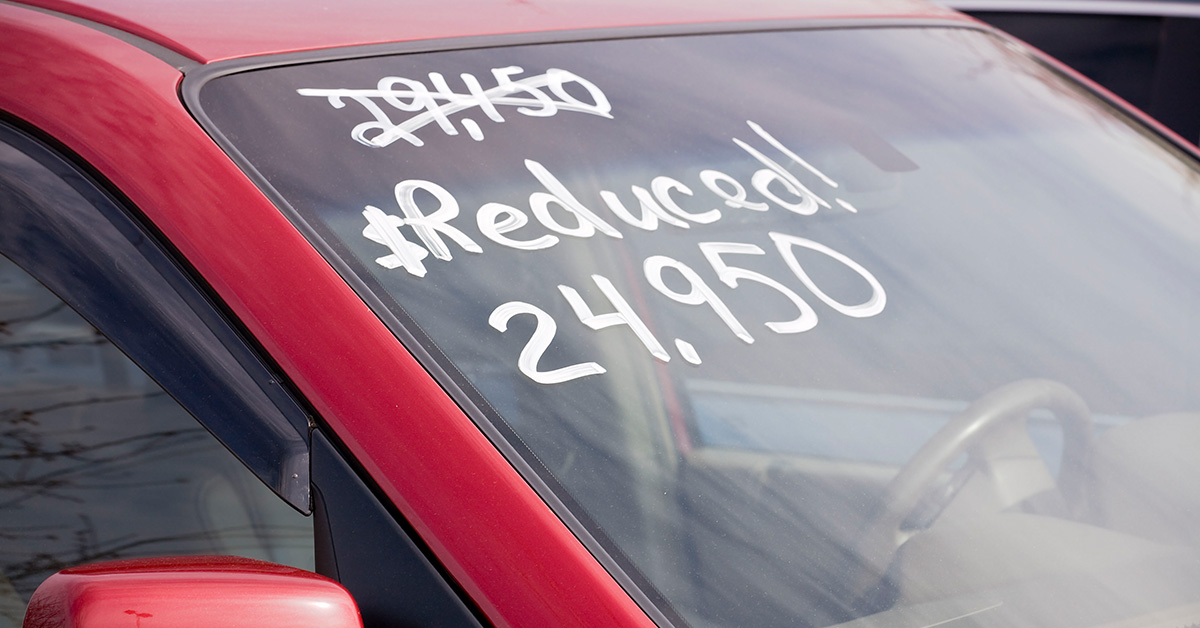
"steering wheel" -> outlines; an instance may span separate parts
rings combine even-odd
[[[882,581],[899,547],[905,539],[905,525],[919,508],[927,514],[922,527],[928,527],[954,498],[972,474],[982,469],[994,470],[1001,476],[1005,470],[995,468],[1001,459],[1012,453],[1014,441],[1019,438],[1024,445],[1023,452],[1034,451],[1024,431],[1029,413],[1037,408],[1051,411],[1062,427],[1064,435],[1063,460],[1056,485],[1073,511],[1083,507],[1087,459],[1092,449],[1093,433],[1089,409],[1079,395],[1063,384],[1051,380],[1031,379],[1010,383],[987,393],[950,421],[926,443],[889,483],[874,515],[865,528],[857,549],[864,566],[852,585],[854,597],[861,600]],[[969,461],[940,493],[934,493],[938,477],[964,453]],[[1040,469],[1048,477],[1043,464]]]

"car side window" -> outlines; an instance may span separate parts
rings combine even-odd
[[[26,602],[43,579],[61,569],[88,562],[160,555],[197,554],[238,555],[312,569],[312,523],[277,498],[146,374],[65,303],[11,261],[0,256],[0,569],[0,625],[19,626]]]
[[[120,199],[60,150],[0,120],[0,628],[20,625],[27,601],[39,584],[56,571],[82,563],[164,555],[205,554],[240,555],[312,570],[315,566],[313,526],[309,517],[309,417],[278,376],[180,262]]]

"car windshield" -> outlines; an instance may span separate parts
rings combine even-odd
[[[698,626],[957,625],[1190,625],[1200,622],[1200,384],[1200,172],[1193,157],[1016,46],[974,26],[828,29],[637,38],[398,54],[247,69],[206,81],[197,102],[214,129],[406,342],[414,343],[476,421],[503,440],[503,449],[659,622]]]

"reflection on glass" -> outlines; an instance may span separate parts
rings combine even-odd
[[[0,626],[7,620],[19,626],[26,601],[43,579],[58,570],[82,563],[147,556],[187,554],[233,554],[312,569],[312,529],[309,521],[280,501],[156,384],[82,318],[22,270],[0,256]]]
[[[1190,514],[1200,510],[1199,464],[1188,448],[1199,440],[1200,178],[1194,160],[1008,44],[968,28],[874,28],[641,39],[402,55],[274,68],[216,78],[200,94],[205,111],[301,215],[452,373],[482,409],[669,618],[699,626],[943,625],[960,616],[980,625],[1098,625],[1169,611],[1184,624],[1200,622],[1200,540]],[[446,110],[378,90],[447,80],[451,92],[467,74],[491,88],[505,78],[547,75],[552,67],[582,78],[560,89],[592,110],[549,109],[531,90],[513,90],[537,116],[482,104]],[[411,119],[413,140],[372,143],[373,133]]]

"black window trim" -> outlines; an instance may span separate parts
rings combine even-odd
[[[58,176],[89,203],[72,213],[60,208],[37,206],[11,207],[0,204],[0,224],[7,225],[0,237],[0,252],[48,287],[111,340],[284,501],[305,515],[311,514],[310,461],[312,414],[290,383],[200,277],[133,206],[80,158],[21,119],[0,112],[0,141],[9,144]],[[117,258],[132,262],[171,290],[152,294],[107,276],[106,271]],[[39,229],[19,229],[13,226],[22,218]],[[201,339],[190,342],[175,339],[184,336]],[[64,233],[75,239],[74,244],[64,241]],[[0,170],[0,185],[7,174]]]

